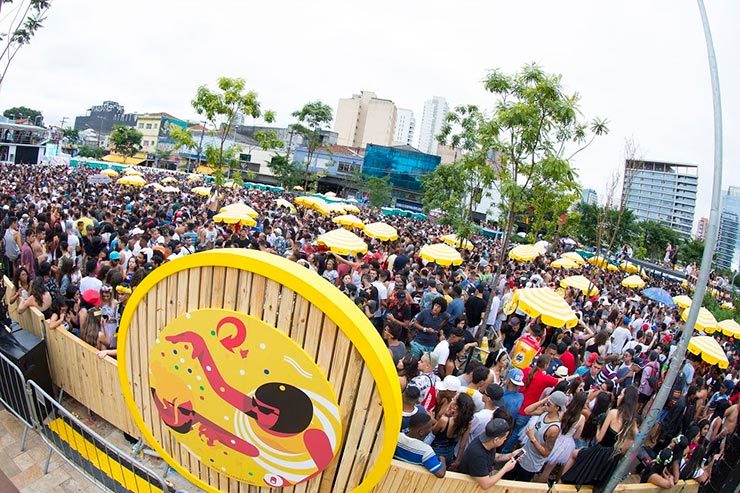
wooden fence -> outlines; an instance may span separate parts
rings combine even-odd
[[[97,350],[66,330],[48,330],[43,316],[39,310],[33,307],[18,315],[17,303],[11,304],[7,303],[14,290],[12,283],[5,275],[3,279],[6,290],[5,299],[11,319],[17,321],[23,329],[33,333],[40,338],[46,339],[46,343],[52,380],[54,384],[93,412],[119,429],[133,436],[140,435],[123,400],[120,381],[118,377],[118,365],[115,359],[108,357],[101,359],[97,357]]]
[[[424,468],[399,461],[393,460],[391,466],[383,479],[373,490],[377,493],[395,492],[412,493],[444,493],[448,492],[463,493],[479,493],[485,491],[489,493],[565,493],[588,492],[592,491],[592,487],[584,486],[577,490],[576,486],[556,484],[551,490],[546,483],[530,483],[502,480],[492,487],[486,490],[481,489],[474,480],[464,474],[449,472],[441,479],[431,474]],[[665,490],[651,484],[638,483],[624,484],[619,485],[615,491],[626,493],[698,493],[698,484],[694,481],[680,481],[671,489]]]

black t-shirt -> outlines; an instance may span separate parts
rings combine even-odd
[[[458,468],[458,472],[470,475],[472,477],[485,477],[490,475],[494,467],[496,453],[495,449],[490,450],[486,450],[479,438],[476,438],[465,450]]]
[[[501,328],[501,332],[504,337],[504,343],[503,343],[507,350],[511,351],[516,340],[521,336],[522,330],[520,325],[518,329],[514,330],[510,324],[507,322],[502,324]]]
[[[409,257],[402,253],[395,258],[394,262],[392,267],[394,272],[399,272],[403,270],[409,262]]]
[[[480,324],[482,315],[486,307],[486,301],[478,296],[470,296],[465,304],[465,312],[468,326],[473,327]]]

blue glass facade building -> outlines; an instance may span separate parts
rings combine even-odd
[[[735,270],[740,262],[740,187],[730,186],[727,190],[723,192],[722,199],[720,220],[718,237],[715,256],[715,260],[717,267]]]
[[[398,197],[418,198],[422,187],[422,177],[431,172],[441,163],[441,157],[423,153],[408,146],[399,146],[391,147],[368,144],[366,150],[362,171],[367,175],[381,178],[390,175],[390,182],[394,189],[394,195]]]

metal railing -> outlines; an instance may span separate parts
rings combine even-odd
[[[34,428],[33,417],[26,394],[25,379],[22,372],[17,366],[0,352],[0,403],[12,414],[21,421],[24,425],[23,431],[21,437],[21,451],[25,451],[25,440],[29,429]]]
[[[150,493],[156,493],[169,491],[163,479],[156,473],[140,463],[113,445],[89,428],[30,379],[26,384],[28,403],[33,410],[35,426],[41,437],[50,448],[43,470],[47,473],[52,451],[56,451],[66,462],[86,476],[103,490]]]

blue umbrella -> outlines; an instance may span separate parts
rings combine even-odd
[[[661,288],[654,287],[652,288],[648,288],[642,291],[643,295],[648,298],[659,303],[669,306],[675,306],[671,295],[665,290]]]

